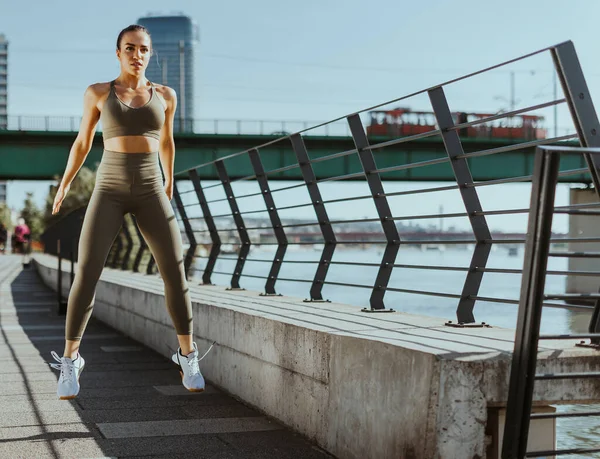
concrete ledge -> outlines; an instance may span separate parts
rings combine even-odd
[[[262,297],[251,291],[227,291],[224,287],[189,285],[193,304],[195,338],[201,351],[214,341],[218,344],[201,364],[202,371],[211,382],[308,437],[339,458],[486,458],[486,426],[491,408],[503,406],[506,401],[514,331],[500,328],[460,329],[445,327],[442,319],[405,314],[366,315],[354,307],[341,304],[304,303],[302,299],[287,297]],[[176,336],[166,308],[162,278],[105,268],[96,290],[94,316],[167,357],[177,347]],[[543,342],[538,372],[600,371],[600,362],[595,351],[573,347],[576,341]],[[591,403],[600,401],[600,380],[587,379],[540,382],[536,386],[535,400],[544,405],[555,403]],[[57,259],[51,256],[36,253],[33,258],[37,271],[48,286],[57,289]],[[70,267],[64,264],[62,295],[68,296]]]

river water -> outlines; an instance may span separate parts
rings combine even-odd
[[[389,287],[444,293],[461,294],[466,272],[399,268],[394,268]],[[385,305],[398,311],[416,314],[438,317],[444,320],[456,320],[457,299],[393,292],[386,292]],[[591,448],[600,446],[600,420],[595,417],[557,420],[557,447],[561,449],[583,447]],[[455,249],[423,251],[418,249],[402,247],[396,259],[396,264],[469,267],[472,249]],[[586,311],[545,307],[542,316],[541,333],[582,333],[587,331],[590,313]],[[312,280],[321,254],[322,246],[291,246],[284,257],[286,261],[311,261],[307,264],[283,263],[279,277],[289,279]],[[478,296],[519,300],[521,274],[485,273]],[[482,321],[497,327],[516,329],[517,305],[481,301],[476,303],[474,312],[477,323]],[[333,264],[328,271],[327,281],[369,286],[373,284],[377,273],[377,267],[338,265]],[[323,297],[332,301],[365,307],[369,305],[370,289],[325,285],[323,289]],[[381,263],[382,248],[373,246],[362,250],[337,248],[332,261],[371,263]],[[489,259],[487,268],[523,269],[523,251],[521,247],[517,256],[510,256],[505,248],[494,247]],[[276,293],[305,298],[309,297],[310,283],[277,280]],[[547,277],[545,293],[565,293],[566,276],[552,275]],[[267,277],[271,264],[266,262],[247,261],[243,273]],[[252,248],[248,258],[272,260],[275,249],[272,245]],[[249,290],[264,291],[265,280],[241,276],[240,285]],[[560,412],[600,410],[600,406],[586,405],[558,406]],[[548,270],[567,270],[567,258],[549,258]],[[236,261],[219,259],[214,271],[232,272]],[[213,274],[212,282],[221,285],[229,285],[230,275]],[[207,260],[198,259],[194,269],[202,269]],[[596,455],[572,455],[567,457],[600,457]],[[200,280],[201,272],[195,272],[196,281]],[[235,258],[234,254],[225,256]]]

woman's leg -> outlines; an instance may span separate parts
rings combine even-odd
[[[123,221],[124,211],[124,204],[116,196],[101,192],[94,191],[88,205],[84,219],[79,241],[77,269],[68,300],[66,323],[66,341],[64,357],[76,356],[80,341],[92,312],[96,287],[111,247],[118,233]]]
[[[186,355],[193,351],[192,342],[192,312],[188,286],[184,268],[184,257],[180,230],[171,205],[163,189],[155,186],[153,193],[136,202],[132,211],[135,215],[138,226],[149,248],[155,259],[165,286],[165,295],[168,310],[176,330],[181,347],[181,351]]]

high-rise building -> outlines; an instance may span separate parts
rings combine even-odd
[[[7,182],[5,181],[0,181],[0,204],[2,203],[6,203],[7,199]]]
[[[8,114],[7,112],[8,98],[8,42],[3,34],[0,34],[0,129],[7,129],[8,123]]]
[[[195,47],[198,42],[198,26],[191,18],[181,15],[150,16],[138,18],[138,24],[147,28],[151,34],[154,53],[147,69],[146,76],[152,81],[167,85],[175,90],[178,96],[178,106],[174,124],[175,131],[193,131],[194,107],[194,57]]]

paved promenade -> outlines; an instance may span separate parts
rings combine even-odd
[[[92,318],[88,326],[81,350],[87,364],[81,376],[81,392],[75,400],[59,401],[56,395],[58,371],[52,370],[46,362],[53,361],[49,351],[54,350],[62,356],[64,333],[64,316],[56,315],[56,295],[42,284],[33,268],[23,269],[20,256],[0,254],[0,458],[96,458],[109,457],[228,458],[300,458],[307,459],[332,457],[296,434],[209,385],[204,393],[194,394],[183,389],[177,367],[167,359]]]

